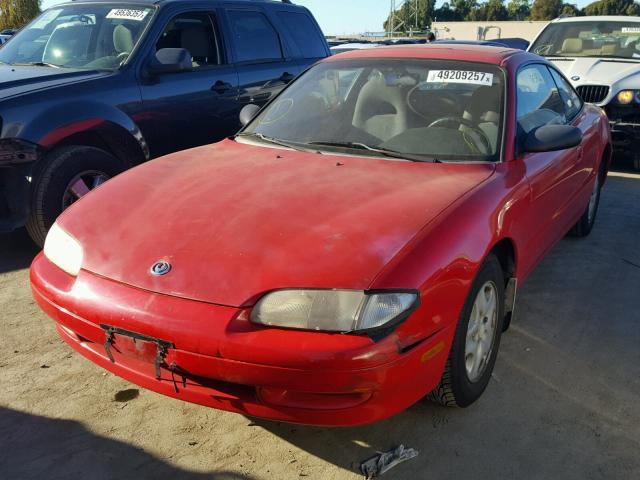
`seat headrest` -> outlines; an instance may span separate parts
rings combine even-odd
[[[464,119],[477,123],[486,122],[499,123],[499,117],[501,88],[500,84],[491,86],[483,86],[479,88],[474,92],[466,109],[463,115]]]
[[[115,50],[118,54],[123,53],[131,53],[134,44],[132,32],[128,28],[123,25],[118,25],[114,28],[113,35],[113,42]]]
[[[181,31],[181,46],[190,52],[192,58],[211,58],[215,57],[213,47],[210,42],[210,37],[206,28],[202,26],[192,26]]]
[[[581,53],[583,50],[583,40],[579,38],[568,38],[563,41],[561,52],[564,53]]]

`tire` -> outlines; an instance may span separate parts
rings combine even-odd
[[[585,237],[590,234],[594,226],[598,210],[600,200],[602,185],[602,181],[604,177],[602,168],[596,177],[589,203],[586,208],[582,216],[570,232],[572,236],[579,237]]]
[[[122,162],[110,154],[97,148],[84,146],[68,146],[54,150],[46,156],[35,178],[29,216],[26,224],[26,228],[30,236],[37,245],[43,247],[47,232],[53,224],[62,211],[81,196],[78,188],[71,189],[73,185],[82,185],[77,180],[81,180],[88,191],[112,177],[120,173],[125,169]],[[88,181],[95,178],[93,185]]]
[[[440,384],[428,395],[429,399],[444,406],[465,408],[475,402],[485,390],[490,380],[496,360],[503,328],[505,283],[504,276],[500,263],[494,254],[489,254],[478,273],[467,298],[457,325],[453,343]],[[477,358],[473,353],[466,351],[467,339],[476,337],[472,333],[479,324],[486,326],[492,324],[492,333],[486,337],[491,341],[485,361],[480,363],[480,368],[469,371],[470,358]],[[472,318],[479,319],[485,315],[476,315],[480,311],[476,304],[481,295],[485,294],[487,286],[494,291],[496,304],[493,311],[496,318],[485,321],[474,322]],[[473,346],[473,340],[469,341]]]

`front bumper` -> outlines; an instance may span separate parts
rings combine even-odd
[[[605,108],[609,121],[611,131],[613,147],[617,150],[629,151],[634,150],[640,141],[640,109],[637,105],[621,107],[613,107],[609,105]]]
[[[57,322],[58,332],[67,343],[90,360],[117,375],[150,390],[185,401],[251,416],[287,422],[327,426],[344,426],[364,424],[383,419],[406,409],[434,388],[440,380],[454,334],[455,325],[445,328],[407,350],[400,349],[394,333],[378,343],[365,336],[290,331],[260,327],[249,323],[247,310],[205,303],[148,292],[105,279],[84,271],[75,279],[58,269],[41,254],[34,261],[31,271],[32,290],[38,305]],[[99,324],[105,324],[172,342],[157,373],[153,362],[131,356],[115,342],[112,348],[113,363],[104,349],[105,331]]]

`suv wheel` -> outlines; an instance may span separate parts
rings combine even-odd
[[[70,146],[60,148],[48,154],[34,184],[32,202],[30,213],[26,226],[28,232],[35,243],[42,247],[48,231],[62,211],[90,191],[125,169],[122,162],[110,154],[97,148],[82,146]]]

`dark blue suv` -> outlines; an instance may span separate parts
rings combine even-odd
[[[63,4],[47,10],[0,49],[0,233],[25,225],[35,242],[43,244],[46,233],[61,211],[90,190],[123,170],[145,161],[178,150],[214,142],[237,132],[241,107],[248,104],[263,105],[306,67],[331,53],[319,27],[309,10],[286,1],[136,0],[129,2],[90,0]]]

